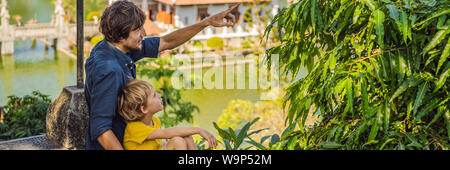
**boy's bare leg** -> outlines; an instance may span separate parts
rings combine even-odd
[[[172,138],[167,142],[166,147],[165,149],[168,150],[187,150],[188,148],[188,147],[187,143],[185,139],[181,137],[174,137]]]
[[[189,150],[198,150],[198,149],[194,141],[194,140],[191,135],[184,137],[185,142],[186,141],[188,151]]]

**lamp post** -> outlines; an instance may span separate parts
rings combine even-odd
[[[84,43],[84,31],[83,27],[84,22],[83,13],[83,0],[77,0],[77,88],[83,88],[83,83],[84,85],[83,78],[83,67],[84,61],[83,63]]]
[[[77,85],[64,87],[60,95],[52,102],[47,111],[46,120],[46,130],[47,138],[54,141],[59,144],[64,148],[83,149],[85,148],[85,141],[89,118],[88,107],[85,99],[83,75],[84,71],[83,66],[84,62],[83,57],[84,46],[83,23],[83,0],[77,0]]]

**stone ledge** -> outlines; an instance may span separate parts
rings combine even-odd
[[[68,150],[55,142],[47,138],[48,137],[44,134],[40,134],[42,135],[39,135],[27,137],[16,139],[5,141],[0,141],[0,150]]]

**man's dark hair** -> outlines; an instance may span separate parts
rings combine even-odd
[[[113,3],[110,7],[106,8],[101,17],[100,26],[100,31],[104,36],[107,41],[115,43],[119,43],[119,40],[128,38],[130,32],[142,27],[145,21],[145,16],[144,12],[131,2],[120,0],[122,1],[117,1]]]

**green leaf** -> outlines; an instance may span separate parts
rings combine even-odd
[[[361,5],[358,5],[355,10],[354,12],[353,19],[353,24],[357,23],[358,20],[360,16],[362,9]]]
[[[450,62],[448,62],[445,70],[440,76],[438,81],[436,83],[436,87],[434,91],[432,92],[435,92],[439,90],[445,83],[449,75],[450,69]]]
[[[347,105],[348,105],[350,110],[349,109],[350,113],[353,113],[353,89],[352,84],[353,82],[351,78],[350,77],[347,81],[346,87],[347,97],[348,102]]]
[[[228,150],[232,150],[233,149],[230,144],[230,143],[227,139],[223,139],[223,140],[225,144],[226,149]]]
[[[396,139],[394,138],[390,138],[388,139],[384,142],[380,148],[380,150],[384,150],[382,149],[386,146],[385,145],[394,140]]]
[[[436,75],[438,74],[441,67],[447,59],[449,55],[450,51],[450,38],[449,38],[445,47],[443,51],[439,60],[438,65],[436,71]]]
[[[394,5],[386,5],[386,6],[389,10],[389,16],[393,19],[394,19],[395,22],[399,22],[399,15],[398,8]]]
[[[415,135],[413,135],[409,132],[407,132],[406,135],[407,139],[412,142],[406,146],[413,146],[418,148],[422,148],[423,147],[417,140],[414,136]]]
[[[254,134],[257,134],[264,130],[268,130],[270,128],[265,128],[261,129],[253,131],[246,136],[250,136]]]
[[[362,102],[363,100],[363,112],[365,117],[368,118],[369,104],[367,90],[367,86],[365,80],[363,80],[361,84]]]
[[[402,11],[400,11],[400,19],[401,21],[399,26],[402,33],[405,44],[407,43],[408,36],[410,39],[411,37],[411,29],[408,22],[408,16],[406,12]]]
[[[311,22],[313,29],[314,32],[316,29],[316,7],[317,3],[316,0],[312,0],[310,1],[311,3],[311,7],[310,11],[311,10],[310,14],[311,18]]]
[[[400,95],[408,88],[416,85],[422,81],[414,76],[412,77],[410,77],[402,83],[400,87],[395,91],[391,98],[389,102],[392,103],[393,100]]]
[[[376,10],[377,6],[377,4],[372,0],[363,0],[367,6],[368,6],[371,11],[372,11]]]
[[[436,98],[434,99],[422,108],[415,118],[415,121],[418,121],[419,120],[424,116],[431,111],[435,109],[436,105],[437,107],[441,99],[437,98]]]
[[[229,132],[231,138],[234,139],[236,138],[236,135],[234,131],[230,126],[228,129],[228,133]]]
[[[335,142],[323,142],[319,144],[323,149],[336,149],[341,147],[344,146],[340,144]]]
[[[232,138],[231,138],[230,134],[224,130],[219,127],[214,121],[213,124],[216,129],[217,130],[218,130],[220,136],[225,139],[230,140],[234,139]]]
[[[431,17],[428,18],[421,22],[414,25],[415,28],[419,26],[424,24],[430,20],[435,18],[438,17],[439,17],[446,14],[450,13],[450,9],[445,9],[447,10],[442,10],[437,12]]]
[[[379,126],[376,122],[372,124],[372,127],[368,137],[368,141],[370,141],[374,140],[378,133],[379,127]],[[378,111],[380,115],[381,113],[380,109],[379,111]]]
[[[440,43],[446,36],[450,31],[448,30],[441,30],[437,32],[434,37],[431,41],[424,49],[422,52],[423,56],[424,55],[430,50]]]
[[[234,149],[240,148],[239,147],[243,141],[247,136],[247,133],[250,127],[250,123],[246,123],[248,124],[245,124],[243,128],[242,128],[237,136],[234,147]]]
[[[385,14],[379,9],[374,12],[374,16],[375,28],[377,36],[377,42],[381,49],[383,54],[384,46],[384,23],[383,25],[385,18]]]
[[[450,111],[447,109],[444,115],[445,124],[447,129],[447,134],[450,141]]]
[[[416,115],[418,108],[421,106],[422,102],[423,99],[426,93],[428,86],[427,82],[426,82],[422,84],[419,89],[417,93],[416,98],[414,104],[413,116],[414,115]]]
[[[265,140],[266,140],[271,137],[271,135],[267,135],[267,136],[262,137],[260,141],[261,144],[265,142]]]
[[[427,129],[441,117],[444,113],[445,106],[440,106],[437,110],[437,114],[435,114],[435,115],[431,121],[430,121],[426,127],[426,129]],[[444,119],[445,121],[445,118]]]
[[[262,150],[266,150],[268,149],[261,144],[254,141],[246,141],[246,142],[251,144],[256,147]]]
[[[384,135],[387,136],[389,128],[391,113],[389,105],[390,104],[386,102],[384,106],[385,107],[384,110],[385,108],[384,113]]]
[[[270,143],[272,145],[279,141],[280,141],[280,137],[276,134],[272,135],[272,137]]]
[[[333,17],[333,19],[329,22],[332,23],[338,19],[343,11],[347,9],[347,5],[341,5],[339,9],[335,14]],[[355,12],[356,14],[356,11]]]

